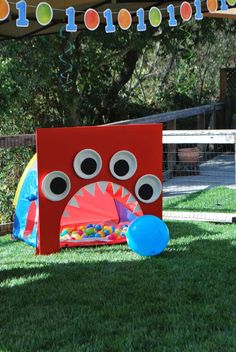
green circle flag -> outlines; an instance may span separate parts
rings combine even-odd
[[[234,6],[236,4],[236,0],[227,0],[227,2],[230,6]]]
[[[51,7],[48,3],[44,2],[42,2],[38,4],[36,11],[36,16],[37,20],[40,25],[44,26],[48,25],[51,21],[53,17],[53,11]]]
[[[149,19],[150,23],[153,27],[157,27],[160,26],[160,25],[162,21],[162,14],[160,10],[156,7],[152,7],[149,12]]]

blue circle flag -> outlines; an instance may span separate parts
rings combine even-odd
[[[170,239],[169,231],[167,226],[162,220],[157,217],[150,215],[145,215],[139,217],[132,222],[129,227],[126,235],[127,237],[127,242],[130,248],[136,253],[142,256],[154,256],[159,254],[164,251]]]

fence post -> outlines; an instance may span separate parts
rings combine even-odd
[[[226,108],[224,120],[224,128],[230,128],[231,126],[232,116],[236,111],[236,103],[235,105],[236,96],[235,92],[236,86],[236,68],[230,68],[226,69],[221,69],[220,74],[220,99],[226,104]]]
[[[175,170],[176,160],[176,145],[174,144],[168,144],[167,151],[167,158],[168,170],[170,174],[171,178],[173,176],[174,168]],[[176,124],[177,126],[176,120],[172,120],[167,123],[167,130],[176,130]]]
[[[197,118],[197,130],[201,130],[205,129],[205,113],[201,115],[198,115]],[[198,144],[197,146],[201,151],[203,154],[204,155],[205,155],[206,147],[206,146],[202,144]]]

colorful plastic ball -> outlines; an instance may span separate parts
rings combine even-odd
[[[95,228],[98,232],[99,231],[102,229],[102,226],[100,225],[96,225]]]
[[[95,231],[94,228],[87,228],[85,231],[86,235],[90,235],[94,234]]]
[[[98,233],[96,233],[94,237],[97,238],[101,238],[101,235]]]
[[[106,236],[110,235],[110,231],[109,230],[105,230],[103,231]]]
[[[111,233],[108,237],[107,236],[108,240],[115,240],[115,236],[112,234]]]
[[[154,256],[159,254],[164,251],[170,239],[169,232],[167,225],[160,219],[154,216],[150,215],[145,215],[139,217],[133,221],[130,225],[126,234],[129,247],[136,253],[142,256]]]
[[[99,231],[99,233],[98,233],[102,238],[106,237],[103,231]]]
[[[93,224],[88,224],[86,227],[87,229],[92,228],[93,228]]]
[[[65,228],[62,230],[68,232],[66,233],[71,233],[71,229],[69,228]]]

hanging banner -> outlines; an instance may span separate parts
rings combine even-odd
[[[147,31],[147,25],[154,27],[159,27],[163,20],[163,12],[167,13],[167,20],[170,27],[175,27],[178,25],[177,18],[179,15],[183,22],[190,21],[193,17],[198,21],[203,19],[203,14],[202,12],[203,0],[195,0],[193,1],[185,1],[181,2],[177,5],[174,1],[166,7],[153,7],[147,11],[140,7],[137,11],[130,11],[126,9],[122,9],[117,13],[113,13],[108,7],[104,12],[100,12],[94,9],[90,8],[86,11],[78,11],[72,6],[65,9],[53,9],[49,3],[45,2],[40,2],[37,6],[29,5],[30,9],[35,8],[35,17],[40,26],[50,26],[56,13],[60,12],[64,12],[67,19],[66,30],[68,32],[75,32],[79,29],[76,23],[76,17],[83,14],[84,27],[90,31],[94,31],[100,27],[102,21],[104,23],[105,33],[114,33],[119,28],[126,31],[135,23],[137,31]],[[15,7],[17,12],[16,27],[30,27],[30,21],[27,17],[27,2],[24,0],[16,2]],[[218,10],[224,11],[228,10],[229,6],[235,6],[236,0],[205,0],[206,9],[211,13],[215,12]],[[10,6],[11,2],[6,0],[0,0],[0,21],[6,21],[10,15]]]

